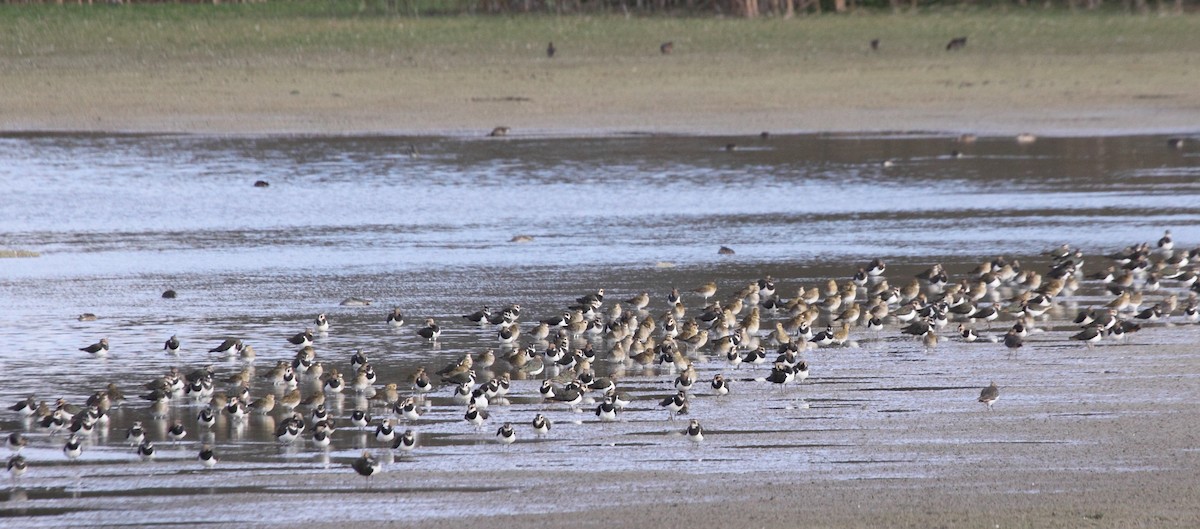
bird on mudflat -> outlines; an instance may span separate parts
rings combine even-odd
[[[180,342],[174,334],[168,339],[166,340],[164,346],[164,350],[171,354],[178,354],[180,347]]]
[[[687,428],[683,432],[690,440],[697,443],[703,441],[704,437],[702,427],[697,419],[691,419]]]
[[[669,419],[673,420],[678,415],[685,414],[688,407],[688,400],[685,391],[679,391],[674,395],[666,398],[660,401],[659,406],[665,408],[670,412]]]
[[[153,444],[150,440],[146,439],[139,444],[136,450],[137,454],[141,460],[148,461],[154,458],[155,454],[155,448]]]
[[[205,468],[211,468],[215,466],[218,460],[214,451],[210,445],[204,445],[199,452],[197,458]]]
[[[408,428],[407,430],[395,438],[392,448],[401,450],[403,452],[410,452],[414,450],[416,445],[416,437],[414,431]]]
[[[427,341],[432,342],[437,340],[441,333],[440,327],[433,318],[427,318],[425,321],[425,326],[418,330],[416,333]]]
[[[396,307],[387,316],[386,321],[389,325],[394,326],[402,326],[405,321],[404,316],[400,308]]]
[[[532,421],[531,424],[534,429],[535,434],[539,436],[547,434],[552,429],[552,422],[541,414],[539,412]]]
[[[20,477],[26,472],[28,467],[26,459],[20,455],[14,455],[7,461],[7,469],[11,477],[16,478]]]
[[[513,444],[516,440],[516,432],[511,423],[506,422],[497,430],[496,435],[498,437],[498,441],[503,444]]]
[[[982,389],[979,396],[978,401],[986,404],[988,410],[991,411],[994,403],[1000,396],[999,388],[994,381],[987,387]]]
[[[371,456],[368,451],[363,451],[361,456],[354,461],[351,466],[358,474],[365,477],[369,486],[370,481],[370,477],[378,471],[379,465],[375,458]]]
[[[96,343],[79,349],[79,350],[99,356],[107,354],[109,350],[109,343],[107,338],[102,338]]]
[[[242,341],[239,339],[231,339],[233,338],[225,340],[219,345],[208,351],[223,354],[235,354],[240,352],[243,347]]]

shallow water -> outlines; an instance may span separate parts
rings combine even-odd
[[[672,285],[681,289],[693,314],[703,303],[690,289],[716,279],[722,299],[749,282],[771,274],[785,297],[830,278],[844,280],[873,257],[883,257],[897,286],[934,262],[945,263],[955,280],[983,260],[1004,254],[1044,272],[1043,251],[1067,241],[1092,256],[1156,238],[1169,228],[1182,248],[1200,244],[1200,151],[1169,149],[1163,137],[1046,138],[1025,146],[1006,138],[983,138],[971,145],[938,136],[653,137],[476,140],[459,138],[22,135],[1,138],[0,247],[39,251],[41,258],[0,259],[0,300],[6,323],[0,327],[1,403],[10,404],[30,394],[80,403],[109,382],[117,382],[131,399],[115,410],[107,430],[89,438],[82,461],[68,465],[55,438],[3,411],[0,429],[32,431],[28,456],[33,467],[0,515],[119,523],[117,515],[91,512],[112,495],[170,504],[170,497],[361,489],[345,465],[367,447],[383,456],[381,445],[344,423],[327,454],[304,443],[280,447],[272,436],[277,417],[253,417],[239,428],[223,417],[209,435],[223,460],[212,473],[197,473],[197,402],[176,398],[168,415],[188,424],[189,439],[178,448],[165,441],[166,422],[151,420],[139,386],[170,368],[213,365],[219,382],[248,364],[205,352],[226,337],[240,337],[257,349],[257,375],[295,354],[286,339],[326,312],[333,329],[316,337],[317,359],[348,374],[350,352],[365,349],[384,382],[404,383],[418,365],[434,370],[466,354],[499,347],[493,329],[467,324],[459,315],[520,302],[525,329],[599,287],[606,290],[605,306],[648,290],[656,318]],[[837,474],[841,480],[935,476],[954,464],[905,445],[992,443],[1087,444],[1062,438],[939,438],[925,431],[882,448],[867,442],[881,431],[907,432],[906,423],[978,413],[978,388],[994,377],[1002,346],[944,341],[935,357],[891,327],[883,331],[855,330],[858,348],[809,351],[814,375],[787,394],[754,380],[768,369],[702,361],[692,413],[709,431],[703,447],[691,447],[654,401],[673,393],[670,370],[596,363],[597,376],[613,376],[636,400],[613,425],[536,398],[537,380],[520,380],[480,433],[465,424],[446,387],[434,394],[416,428],[423,444],[415,456],[390,464],[378,492],[424,490],[424,485],[387,480],[406,470],[452,473],[464,465],[497,471],[576,471],[601,451],[607,472],[768,472],[779,467],[779,447],[791,447],[785,462],[795,470]],[[1020,372],[1054,366],[1066,387],[1088,387],[1106,357],[1066,342],[1067,329],[1049,324],[1042,351],[1070,353],[1013,362]],[[140,463],[123,434],[133,420],[145,420],[161,454],[155,463]],[[1001,402],[1048,415],[1057,393],[1029,388]],[[1053,313],[1059,323],[1077,307],[1108,299],[1098,284],[1087,284]],[[1182,344],[1196,339],[1194,326],[1154,329],[1153,343]],[[523,426],[517,446],[494,446],[492,433],[505,420]],[[540,411],[557,421],[550,437],[536,441],[524,424]],[[734,379],[735,395],[712,398],[705,384],[718,371]],[[443,323],[443,336],[431,346],[414,334],[425,316]],[[446,515],[447,501],[432,491],[411,517]],[[328,405],[341,418],[367,403],[349,392]],[[469,496],[488,488],[465,476],[441,484]],[[104,336],[113,352],[99,360],[77,350]],[[410,322],[398,329],[385,325],[383,315],[400,306]],[[162,353],[162,342],[173,333],[185,344],[178,357]],[[181,522],[199,517],[193,508],[160,507]],[[470,501],[463,513],[495,513],[495,505]],[[349,295],[373,300],[367,308],[338,305]],[[252,395],[281,390],[257,376]],[[1120,397],[1151,402],[1175,396],[1139,393]],[[221,520],[254,520],[253,507]],[[526,244],[508,242],[519,233],[534,238]],[[177,300],[159,297],[166,288],[179,291]],[[996,335],[1012,323],[1008,317],[995,323]],[[97,321],[76,321],[84,311],[97,314]],[[764,335],[778,318],[764,315]],[[722,244],[737,255],[718,256]],[[1095,256],[1087,272],[1104,266]]]

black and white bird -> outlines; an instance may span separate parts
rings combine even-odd
[[[38,406],[34,396],[28,396],[26,399],[8,407],[9,410],[18,412],[23,417],[30,417],[36,413]]]
[[[361,456],[351,463],[351,467],[360,475],[365,477],[369,486],[371,476],[378,472],[379,465],[375,458],[371,456],[368,451],[363,451]]]
[[[417,335],[423,338],[428,342],[432,342],[437,340],[441,333],[440,327],[433,318],[427,318],[425,321],[425,326],[417,331]]]
[[[416,446],[416,436],[413,430],[407,428],[407,430],[395,438],[392,447],[406,453],[414,450]]]
[[[101,356],[106,355],[109,351],[109,343],[107,338],[101,338],[97,343],[78,349],[80,350],[94,355]]]
[[[311,346],[313,342],[313,334],[311,328],[306,328],[305,331],[296,334],[286,340],[294,346],[301,347]]]
[[[28,441],[26,437],[20,432],[13,432],[8,437],[6,443],[10,451],[14,453],[18,453],[27,445]]]
[[[478,409],[474,404],[470,404],[469,403],[463,419],[477,429],[490,417],[487,411]]]
[[[697,419],[691,419],[687,428],[683,432],[690,440],[697,443],[703,441],[704,437],[702,427]]]
[[[175,335],[173,335],[166,340],[164,346],[164,350],[170,354],[178,354],[180,349],[180,342]]]
[[[617,408],[614,402],[610,399],[606,398],[599,403],[595,409],[595,414],[601,422],[612,422],[617,420]]]
[[[364,428],[371,422],[371,418],[367,412],[360,409],[356,409],[351,413],[350,420],[352,425],[358,428]]]
[[[552,427],[552,421],[539,413],[536,415],[531,424],[536,435],[541,436],[549,433]]]
[[[398,327],[403,325],[405,323],[405,319],[403,314],[400,308],[396,307],[388,314],[386,320],[389,325]]]
[[[377,427],[375,433],[375,439],[382,443],[389,443],[393,441],[395,436],[395,432],[390,419],[381,419],[380,423]]]
[[[999,388],[993,380],[989,386],[982,389],[979,396],[978,401],[986,404],[988,410],[991,411],[994,403],[999,399],[1000,395]]]
[[[231,355],[240,353],[244,346],[240,339],[234,339],[230,338],[223,341],[220,345],[209,350],[209,352],[213,352],[225,355]]]
[[[324,313],[321,313],[316,316],[314,327],[317,332],[328,332],[330,326],[327,318]]]
[[[715,394],[721,396],[729,394],[729,386],[722,374],[715,374],[710,384]]]
[[[1081,331],[1071,336],[1070,339],[1084,342],[1089,349],[1094,347],[1094,344],[1099,342],[1103,337],[1103,331],[1101,327],[1097,325],[1089,325]]]
[[[515,429],[511,424],[506,422],[497,430],[496,435],[498,437],[498,441],[503,444],[513,444],[516,440],[516,433]]]
[[[172,426],[168,429],[167,434],[170,439],[176,444],[186,438],[187,433],[182,421],[176,420]]]
[[[216,419],[215,414],[211,407],[206,407],[201,410],[197,416],[197,423],[203,427],[207,428],[211,428],[215,425]]]
[[[146,439],[139,444],[136,451],[140,459],[144,461],[148,461],[154,458],[155,454],[155,448],[153,444],[150,440]]]
[[[7,470],[12,478],[19,478],[26,472],[28,467],[26,459],[20,455],[13,455],[8,459],[7,466]]]
[[[63,446],[63,452],[66,457],[71,460],[75,460],[81,456],[82,452],[82,440],[76,435],[72,433]]]
[[[659,402],[659,406],[665,408],[670,412],[669,419],[673,419],[678,415],[687,413],[688,405],[688,400],[685,392],[679,391],[673,396],[665,398]]]
[[[212,468],[217,464],[218,460],[216,455],[212,447],[208,445],[204,445],[199,452],[197,458],[198,460],[204,468]]]
[[[484,305],[482,309],[470,314],[463,315],[463,318],[474,323],[484,324],[489,320],[492,314],[489,306]]]

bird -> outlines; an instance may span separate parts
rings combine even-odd
[[[34,396],[28,396],[26,399],[8,407],[9,410],[18,412],[23,417],[29,417],[35,414],[38,407],[36,400]]]
[[[729,392],[729,386],[722,374],[715,374],[711,382],[711,386],[715,394],[720,395],[727,395]]]
[[[164,346],[164,350],[171,354],[178,354],[180,347],[180,342],[175,335],[173,335],[166,340]]]
[[[400,308],[396,307],[386,316],[386,321],[389,325],[398,327],[403,325],[405,321],[404,316]]]
[[[366,479],[369,487],[370,477],[378,471],[379,465],[375,458],[372,457],[368,451],[363,451],[361,456],[352,462],[351,466],[358,474],[364,476]]]
[[[325,313],[320,313],[315,317],[314,327],[317,332],[327,332],[330,327],[328,320]]]
[[[697,419],[691,419],[688,426],[683,432],[690,440],[697,443],[703,441],[704,437],[702,427]]]
[[[412,397],[408,397],[401,401],[397,402],[393,407],[393,411],[408,421],[417,421],[420,417],[420,413],[417,407],[415,399]]]
[[[470,322],[482,324],[488,322],[491,316],[490,306],[484,305],[481,310],[468,314],[462,316]]]
[[[305,331],[296,334],[286,340],[294,346],[303,347],[312,345],[313,341],[313,334],[311,328],[306,328]]]
[[[549,433],[552,427],[552,421],[539,413],[534,418],[531,423],[532,426],[536,435],[541,436]]]
[[[136,452],[140,459],[144,461],[148,461],[154,458],[155,454],[155,448],[152,442],[148,439],[141,441],[137,448]]]
[[[210,407],[206,407],[201,410],[197,416],[197,423],[206,428],[211,428],[214,426],[216,419],[213,409]]]
[[[1093,324],[1086,327],[1081,331],[1071,336],[1070,339],[1084,342],[1086,346],[1090,349],[1103,338],[1103,329],[1098,325]]]
[[[993,380],[990,385],[982,389],[979,396],[978,401],[986,404],[988,410],[991,411],[995,401],[998,400],[1000,395],[999,388]]]
[[[13,432],[8,437],[6,443],[10,451],[14,453],[18,453],[27,445],[28,441],[26,437],[20,432]]]
[[[1003,341],[1005,346],[1010,349],[1015,351],[1017,349],[1023,346],[1023,338],[1014,330],[1010,329],[1005,335]]]
[[[553,43],[554,42],[549,42],[546,49],[546,54],[548,58],[553,58],[557,50]]]
[[[394,440],[395,434],[393,426],[391,424],[391,420],[386,418],[381,420],[380,424],[377,427],[375,433],[375,439],[380,442],[385,443],[389,443]]]
[[[966,46],[967,42],[967,36],[962,36],[951,39],[946,46],[946,50],[948,51],[960,49]]]
[[[208,445],[204,445],[199,452],[197,458],[204,468],[213,468],[216,464],[218,460],[212,447]]]
[[[669,419],[673,420],[676,415],[685,414],[688,407],[688,400],[685,391],[678,391],[675,395],[665,398],[659,402],[659,406],[665,408],[670,412]]]
[[[693,292],[703,297],[705,302],[716,293],[717,289],[717,286],[715,282],[709,282],[694,289],[693,288]]]
[[[230,355],[240,353],[244,346],[240,339],[234,339],[230,338],[223,341],[220,345],[208,351],[223,354]]]
[[[511,423],[506,422],[497,430],[496,435],[499,438],[498,441],[503,444],[513,444],[516,440],[516,432]]]
[[[599,403],[595,409],[595,414],[601,422],[612,422],[617,420],[616,413],[617,408],[612,400],[606,398]]]
[[[432,342],[437,340],[441,333],[440,325],[439,327],[433,318],[427,318],[425,321],[425,326],[418,330],[417,334],[428,342]]]
[[[94,355],[101,356],[106,355],[109,351],[109,343],[107,338],[101,338],[97,343],[78,349],[80,350]]]
[[[776,362],[773,367],[771,373],[767,376],[765,380],[772,383],[777,384],[782,388],[795,379],[795,369],[783,362]]]
[[[66,457],[71,460],[75,460],[81,456],[82,452],[82,442],[76,434],[71,434],[63,446],[63,452]]]
[[[411,429],[407,429],[401,434],[396,436],[396,440],[392,441],[391,448],[393,450],[399,450],[403,452],[412,452],[416,445],[416,434]]]
[[[26,459],[20,455],[12,455],[7,462],[7,469],[11,477],[18,478],[26,472],[28,467]]]
[[[176,420],[171,428],[169,428],[167,432],[169,438],[176,444],[185,438],[187,433],[182,421]]]
[[[669,41],[661,44],[660,47],[660,53],[664,55],[668,55],[668,54],[672,53],[674,45],[673,46],[673,41]]]
[[[870,46],[873,51],[877,51],[879,48],[880,43],[880,39],[876,38],[870,41]]]
[[[468,407],[464,415],[464,420],[478,429],[489,417],[488,411],[478,409],[475,404],[468,404]]]

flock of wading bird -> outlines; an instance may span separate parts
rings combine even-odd
[[[1050,311],[1065,304],[1082,285],[1091,285],[1096,303],[1073,318],[1080,330],[1069,337],[1091,347],[1102,340],[1119,340],[1152,324],[1196,323],[1200,249],[1177,250],[1169,231],[1154,245],[1143,243],[1106,256],[1107,268],[1085,275],[1083,252],[1064,245],[1046,253],[1050,269],[1040,272],[1024,269],[1017,260],[993,259],[953,280],[941,265],[934,265],[897,287],[888,282],[886,264],[879,258],[858,269],[849,279],[797,290],[792,298],[783,297],[770,276],[740,286],[717,303],[721,288],[714,282],[697,287],[687,296],[702,299],[704,309],[688,311],[677,288],[662,298],[667,308],[651,315],[652,295],[644,292],[619,303],[608,303],[603,289],[582,296],[556,316],[525,326],[519,304],[464,315],[465,324],[495,335],[500,350],[469,355],[431,373],[421,367],[403,383],[380,381],[366,355],[358,350],[349,360],[349,376],[317,360],[312,327],[287,340],[298,350],[292,361],[280,361],[265,374],[255,378],[253,347],[233,337],[208,351],[224,357],[242,358],[242,370],[222,377],[226,388],[220,391],[212,365],[184,373],[178,367],[144,385],[142,398],[151,404],[124,433],[132,458],[153,459],[156,449],[150,431],[175,444],[200,437],[199,463],[210,468],[219,462],[212,430],[219,424],[239,429],[254,416],[271,423],[279,443],[328,449],[337,430],[356,430],[361,439],[371,434],[379,450],[397,450],[403,455],[421,446],[413,427],[435,406],[455,410],[478,431],[489,419],[488,406],[504,405],[513,380],[542,380],[535,394],[531,383],[524,398],[547,405],[561,404],[580,414],[586,406],[598,422],[616,421],[633,399],[619,390],[617,377],[597,377],[592,365],[644,366],[673,379],[674,393],[652,403],[669,413],[669,420],[689,412],[689,401],[697,392],[719,398],[730,393],[730,379],[720,372],[700,383],[696,364],[762,364],[767,376],[741,380],[784,387],[806,380],[810,368],[803,353],[818,347],[858,347],[852,333],[878,333],[889,326],[933,349],[944,339],[997,344],[1014,351],[1024,345],[1027,334],[1048,323]],[[65,458],[78,459],[97,431],[108,431],[109,410],[126,399],[118,384],[110,384],[78,406],[60,398],[53,406],[31,397],[7,408],[25,417],[24,431],[10,433],[8,471],[15,477],[24,473],[30,463],[19,453],[28,443],[61,444]],[[369,449],[349,466],[368,478],[381,467]],[[554,424],[540,412],[522,427],[538,436],[547,435]],[[414,333],[427,343],[438,342],[442,328],[430,318]],[[496,430],[496,443],[515,443],[519,430],[507,421]],[[339,400],[327,410],[326,397],[353,393],[355,408],[344,414]],[[703,441],[703,426],[693,418],[680,433],[695,442]],[[1001,393],[994,381],[978,397],[991,410]],[[405,315],[398,307],[381,319],[380,325],[404,326]],[[107,355],[110,343],[104,339],[81,350],[90,355]],[[167,353],[178,354],[182,345],[174,335],[163,344]],[[330,332],[324,313],[314,321],[317,335]],[[172,410],[182,410],[195,421],[169,420]],[[1003,319],[1007,331],[988,332]],[[252,399],[254,382],[264,394]]]

